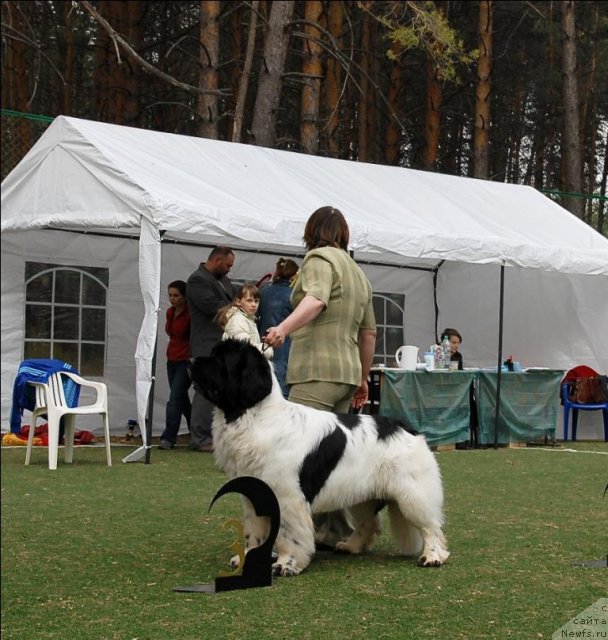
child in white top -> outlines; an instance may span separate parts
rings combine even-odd
[[[248,342],[255,346],[270,360],[273,356],[273,349],[262,342],[257,328],[255,315],[259,306],[259,290],[254,284],[244,284],[238,289],[235,299],[231,304],[221,308],[217,313],[215,320],[224,331],[222,338],[223,340],[231,338]]]

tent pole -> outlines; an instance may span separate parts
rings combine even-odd
[[[502,370],[503,329],[504,303],[504,280],[505,268],[503,262],[500,269],[500,291],[499,316],[498,356],[496,386],[495,409],[494,440],[494,448],[498,448],[498,429],[500,414],[501,386]]]
[[[153,419],[154,398],[155,382],[156,367],[157,349],[157,340],[155,340],[155,344],[152,361],[151,370],[151,385],[148,400],[148,406],[146,414],[145,428],[146,432],[146,442],[147,444],[145,454],[145,464],[150,464],[151,452],[151,443]]]

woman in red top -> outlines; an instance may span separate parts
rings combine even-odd
[[[181,280],[175,280],[168,285],[168,298],[171,306],[167,309],[165,330],[169,337],[169,341],[166,352],[167,358],[167,372],[170,389],[169,398],[166,407],[166,426],[160,438],[159,449],[171,449],[175,447],[182,417],[183,416],[190,428],[191,403],[189,393],[189,389],[191,382],[188,371],[188,363],[190,356],[190,317],[186,297],[186,283]]]

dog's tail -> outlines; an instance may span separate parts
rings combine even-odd
[[[389,502],[388,509],[391,532],[400,553],[406,556],[416,556],[420,554],[423,548],[423,541],[419,530],[408,520],[403,515],[396,502]]]

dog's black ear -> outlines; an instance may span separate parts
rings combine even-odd
[[[223,410],[227,423],[232,422],[241,416],[249,409],[269,395],[272,389],[272,377],[268,361],[257,348],[246,342],[235,340],[227,340],[218,344],[212,351],[212,355],[222,370],[224,386],[220,392],[221,402],[218,406]]]
[[[220,393],[223,383],[221,377],[222,373],[218,368],[216,360],[211,357],[197,357],[190,360],[188,366],[188,370],[195,390],[199,392],[215,405],[218,405],[220,398]]]

